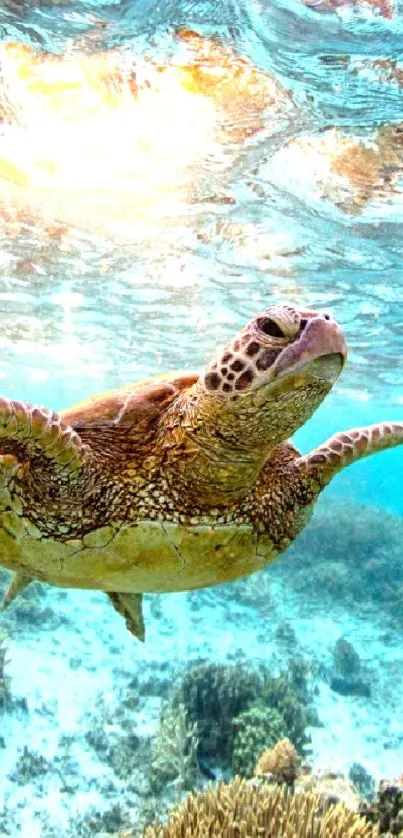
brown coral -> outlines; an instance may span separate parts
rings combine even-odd
[[[379,834],[383,836],[395,836],[399,838],[403,837],[403,786],[400,778],[393,783],[386,781],[382,781],[379,786],[376,796],[370,803],[363,801],[360,806],[360,814],[366,818],[370,823],[375,823],[379,825]]]
[[[182,806],[175,807],[170,814],[166,825],[155,824],[146,828],[142,838],[221,838],[375,838],[377,832],[364,820],[340,803],[335,806],[324,804],[320,797],[305,793],[293,795],[278,787],[270,786],[263,782],[242,780],[238,777],[228,785],[222,782],[199,793],[189,795]]]
[[[254,775],[271,774],[279,781],[292,785],[298,775],[299,769],[299,764],[297,752],[294,746],[288,738],[284,738],[278,742],[272,749],[266,749],[259,758],[254,770]]]

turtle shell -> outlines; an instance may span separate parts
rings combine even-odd
[[[29,514],[29,500],[23,493],[15,494],[7,488],[0,497],[0,563],[14,571],[62,587],[98,589],[108,592],[153,592],[176,591],[215,585],[254,572],[276,556],[276,551],[267,536],[257,534],[250,524],[222,523],[211,516],[201,520],[155,520],[149,519],[119,520],[119,516],[113,515],[101,526],[86,527],[85,534],[69,538],[69,521],[65,510],[65,520],[61,513],[56,525],[57,531],[50,534]],[[199,378],[197,374],[174,374],[162,376],[88,399],[62,413],[60,417],[60,435],[66,427],[80,442],[84,451],[84,480],[86,450],[91,452],[91,443],[96,442],[96,456],[102,460],[104,438],[105,444],[105,468],[114,467],[117,472],[125,467],[125,451],[120,443],[123,439],[130,447],[131,460],[139,470],[152,449],[157,421],[163,411],[182,393],[193,387]],[[39,438],[38,444],[46,445],[46,435]],[[110,467],[111,451],[117,460]],[[45,507],[43,513],[46,522],[46,514],[52,512]],[[44,469],[53,463],[47,458]],[[66,457],[63,451],[63,465],[64,471]]]

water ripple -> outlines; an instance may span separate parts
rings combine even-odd
[[[89,232],[72,223],[66,234],[49,238],[46,226],[31,216],[16,230],[9,215],[0,225],[1,376],[5,391],[36,397],[51,385],[56,401],[61,403],[103,386],[110,386],[169,368],[201,366],[214,348],[256,311],[278,298],[331,309],[344,325],[350,349],[350,361],[342,388],[391,401],[403,386],[403,366],[402,202],[397,135],[382,145],[378,127],[400,122],[403,79],[399,66],[403,21],[398,8],[389,20],[371,5],[345,6],[323,15],[298,0],[249,0],[245,2],[166,2],[78,3],[20,8],[11,2],[0,13],[1,40],[24,41],[37,49],[61,53],[79,44],[88,51],[122,48],[134,60],[171,61],[175,51],[174,32],[183,27],[216,37],[264,73],[271,74],[284,94],[283,106],[275,115],[269,108],[260,126],[242,141],[229,135],[229,121],[236,128],[235,110],[228,117],[226,146],[212,145],[198,164],[197,177],[177,211],[129,228],[125,239],[117,242],[97,229]],[[363,183],[355,183],[348,200],[335,193],[335,175],[328,161],[330,138],[337,136],[376,152],[370,157],[380,180],[373,194],[363,197],[358,210],[354,201],[363,194]],[[387,177],[376,157],[377,142],[380,155],[391,154],[393,174]]]

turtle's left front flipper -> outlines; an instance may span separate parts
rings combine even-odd
[[[294,463],[301,474],[308,473],[310,477],[319,482],[319,491],[327,485],[337,473],[357,460],[399,445],[403,444],[403,422],[385,422],[334,434],[324,443],[305,456],[298,458]]]

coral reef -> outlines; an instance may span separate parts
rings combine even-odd
[[[288,652],[293,651],[297,647],[298,643],[297,637],[294,629],[288,621],[284,620],[278,624],[275,634],[276,642],[281,646]]]
[[[402,565],[401,544],[403,540],[403,526],[401,517],[372,506],[351,503],[347,504],[338,500],[327,498],[326,503],[318,504],[310,524],[287,550],[287,562],[277,562],[255,576],[231,583],[231,603],[251,602],[260,615],[266,617],[268,596],[273,604],[272,614],[276,607],[276,586],[280,582],[286,585],[287,589],[294,589],[310,613],[313,604],[321,610],[338,604],[356,614],[367,616],[368,607],[376,606],[378,613],[392,618],[394,627],[403,623],[403,586],[399,581],[402,577]],[[224,587],[215,590],[214,595],[225,601],[230,598]],[[280,629],[279,642],[283,644]]]
[[[370,823],[379,825],[379,834],[390,836],[403,836],[403,778],[400,778],[393,783],[386,781],[381,782],[374,800],[370,803],[362,802],[359,808],[360,814],[366,818]]]
[[[254,768],[254,775],[272,775],[275,781],[292,786],[299,773],[299,761],[297,752],[295,748],[288,738],[284,738],[276,743],[272,749],[265,749],[261,754]]]
[[[243,777],[251,777],[258,757],[265,747],[273,747],[278,741],[286,736],[285,722],[279,711],[271,707],[264,707],[254,706],[239,715],[234,721],[235,733],[233,748],[231,768],[233,774]]]
[[[358,695],[369,697],[371,693],[370,682],[363,670],[359,656],[351,643],[345,637],[340,637],[336,642],[333,654],[332,667],[330,678],[330,685],[333,690],[343,695]]]
[[[353,762],[349,770],[349,778],[361,796],[370,800],[374,797],[375,791],[375,781],[371,775],[361,763],[357,762]]]
[[[145,735],[139,729],[138,714],[140,699],[140,695],[143,691],[143,686],[138,684],[135,679],[131,678],[126,689],[118,691],[115,702],[105,701],[102,695],[98,697],[90,716],[84,714],[82,723],[88,726],[84,734],[85,741],[91,748],[98,759],[109,766],[117,777],[127,783],[143,790],[149,786],[149,778],[141,766],[151,764],[151,744],[149,735]],[[146,689],[150,688],[147,681]]]
[[[117,830],[127,829],[130,822],[129,814],[125,807],[116,802],[111,808],[101,813],[95,808],[86,813],[85,817],[76,818],[72,821],[71,826],[72,834],[77,838],[93,838],[93,836],[104,836],[117,834]]]
[[[403,590],[399,581],[402,575],[401,545],[403,538],[402,518],[374,507],[328,499],[326,504],[318,505],[310,525],[289,549],[286,563],[279,562],[268,570],[273,579],[282,578],[307,600],[313,598],[320,608],[337,602],[355,612],[364,613],[369,606],[376,605],[377,609],[392,616],[396,627],[396,620],[402,620],[403,609],[397,607],[403,599]],[[258,593],[255,602],[257,607],[261,607]]]
[[[199,743],[197,756],[210,758],[227,767],[232,765],[232,770],[250,776],[257,758],[263,749],[271,746],[287,735],[299,752],[303,752],[309,742],[306,732],[307,725],[318,723],[316,716],[308,706],[309,692],[306,681],[306,667],[298,658],[288,671],[275,678],[267,667],[252,668],[242,664],[224,665],[201,662],[188,666],[170,701],[173,711],[181,705],[185,707],[189,723],[196,724]],[[244,716],[239,722],[241,715],[253,711],[253,724],[249,723],[249,715]],[[238,736],[237,754],[234,761],[234,743]],[[256,727],[258,718],[260,727]]]
[[[25,746],[15,765],[14,769],[9,776],[12,781],[22,785],[29,783],[34,779],[43,775],[51,770],[51,765],[43,755],[31,750]]]
[[[250,782],[237,778],[229,784],[220,783],[214,788],[210,787],[196,795],[189,795],[182,806],[176,807],[170,814],[166,825],[152,825],[145,829],[144,838],[183,838],[188,835],[194,838],[258,838],[354,838],[370,838],[375,834],[371,825],[340,803],[335,806],[326,804],[320,797],[306,793],[293,795],[281,789],[256,781]]]
[[[265,669],[263,688],[261,698],[265,705],[277,709],[284,720],[287,735],[299,752],[304,753],[308,748],[310,740],[306,733],[307,726],[316,726],[320,724],[316,712],[310,704],[310,697],[306,678],[307,668],[299,658],[288,662],[288,669],[277,677],[273,677],[269,670]]]
[[[351,780],[346,778],[342,773],[329,770],[318,770],[312,771],[304,765],[304,769],[297,777],[294,788],[296,792],[308,792],[319,796],[334,803],[338,802],[342,802],[349,810],[357,812],[359,808],[360,798],[356,788]]]
[[[197,725],[199,744],[198,752],[200,756],[217,758],[228,764],[231,760],[235,733],[233,721],[240,713],[252,705],[262,689],[262,678],[259,672],[242,665],[223,665],[204,662],[200,662],[187,667],[180,683],[171,700],[173,709],[182,704],[186,709],[189,722]]]
[[[85,734],[85,740],[93,749],[101,761],[109,765],[120,779],[125,780],[131,779],[134,771],[140,760],[144,755],[145,743],[141,741],[135,732],[130,730],[130,720],[127,718],[127,733],[122,733],[120,727],[116,726],[114,730],[112,723],[109,731],[103,727],[98,718],[92,725]]]
[[[159,727],[153,745],[152,776],[152,784],[154,788],[163,787],[167,784],[172,784],[180,791],[194,789],[198,778],[197,747],[198,743],[197,732],[197,725],[188,723],[186,708],[180,704],[175,710],[167,708],[162,715]]]

